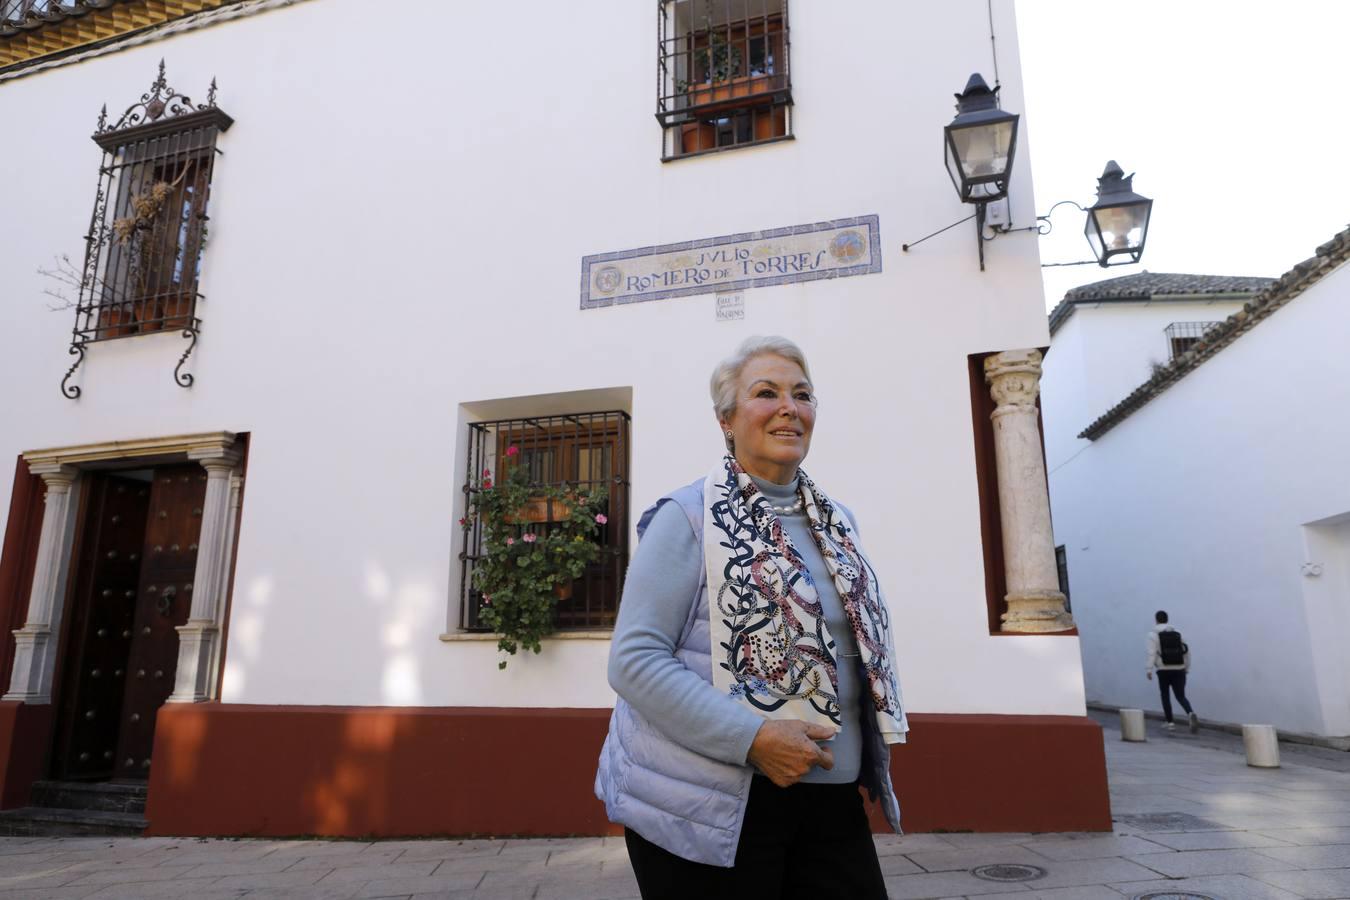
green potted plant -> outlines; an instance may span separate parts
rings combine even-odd
[[[603,511],[608,496],[603,488],[587,491],[575,487],[533,484],[527,468],[518,464],[518,448],[511,446],[505,450],[506,478],[494,483],[491,470],[484,470],[479,487],[470,494],[467,513],[460,523],[466,530],[481,522],[483,538],[480,557],[473,568],[473,584],[480,596],[479,620],[499,635],[498,649],[513,655],[521,648],[540,653],[540,639],[553,632],[556,603],[570,594],[571,586],[604,551],[593,539],[599,527],[607,521]],[[546,521],[540,522],[540,510],[548,510]],[[503,659],[498,668],[505,669],[507,662]]]

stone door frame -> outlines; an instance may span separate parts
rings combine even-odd
[[[178,667],[169,704],[210,701],[218,697],[223,628],[243,481],[241,470],[242,449],[235,433],[223,431],[157,438],[89,444],[24,452],[30,472],[42,476],[46,489],[37,558],[25,625],[14,631],[16,649],[9,688],[1,699],[35,705],[52,705],[52,690],[62,623],[65,617],[74,538],[81,512],[77,499],[83,470],[196,461],[207,470],[207,482],[189,622],[179,627]]]

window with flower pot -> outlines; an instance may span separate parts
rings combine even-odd
[[[468,427],[465,477],[462,487],[470,510],[485,508],[479,498],[512,482],[529,485],[519,506],[493,521],[471,513],[462,522],[460,627],[469,630],[489,630],[482,612],[486,601],[475,580],[475,569],[485,564],[489,544],[504,548],[509,540],[512,553],[539,544],[561,530],[593,545],[579,577],[560,578],[555,591],[553,629],[611,629],[616,619],[628,557],[629,514],[629,415],[621,410],[513,418],[471,423]],[[578,529],[576,512],[584,505],[586,526]]]
[[[219,133],[228,129],[233,120],[216,106],[214,84],[201,106],[168,87],[162,63],[153,87],[116,122],[109,125],[105,112],[92,139],[104,150],[77,306],[76,340],[85,343],[169,330],[195,332],[198,327],[199,274],[209,234],[207,208]]]
[[[791,138],[791,97],[787,0],[666,0],[660,7],[657,118],[663,128],[663,160]]]

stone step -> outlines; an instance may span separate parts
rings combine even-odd
[[[33,784],[30,800],[32,807],[73,810],[100,811],[144,815],[148,787],[143,783],[83,782],[57,781],[38,781]]]
[[[147,826],[147,820],[141,815],[110,811],[57,809],[40,807],[28,807],[0,811],[0,836],[47,836],[102,835],[139,836]]]

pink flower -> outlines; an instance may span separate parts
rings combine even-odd
[[[519,454],[519,448],[514,445],[510,445],[506,450],[506,455],[509,457],[513,457]]]
[[[512,546],[515,542],[514,538],[508,537],[505,542],[507,546]]]
[[[522,538],[524,542],[528,543],[532,543],[536,541],[537,537],[534,533],[526,533]]]
[[[458,523],[462,526],[466,524],[466,518],[462,517],[458,520]]]
[[[491,469],[485,468],[482,473],[484,477],[491,477]]]
[[[490,597],[484,595],[483,600],[483,605],[490,605],[491,601]]]
[[[607,517],[603,514],[596,514],[595,519],[596,523],[603,525],[607,523]]]
[[[491,489],[493,486],[492,479],[488,478],[483,481],[483,489]]]

